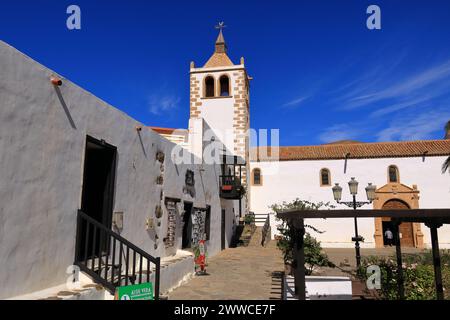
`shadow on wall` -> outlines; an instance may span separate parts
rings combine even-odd
[[[60,88],[56,86],[54,86],[56,93],[61,104],[64,110],[72,128],[74,129],[78,129],[77,128],[71,115],[68,107],[62,95]]]

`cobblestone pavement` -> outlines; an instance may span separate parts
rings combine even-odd
[[[268,299],[281,299],[281,283],[280,272],[284,269],[282,256],[280,251],[276,247],[275,241],[270,241],[265,248],[258,243],[260,240],[259,234],[260,230],[258,229],[249,245],[245,247],[229,248],[209,259],[207,269],[208,275],[200,276],[196,276],[186,284],[176,289],[169,294],[168,298],[172,300],[203,300],[207,299],[216,300],[245,299],[255,300]]]

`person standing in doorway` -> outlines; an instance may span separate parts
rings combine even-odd
[[[392,246],[393,242],[393,234],[392,232],[388,227],[384,234],[386,242],[386,245]]]

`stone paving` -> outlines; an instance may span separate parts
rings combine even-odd
[[[186,284],[169,293],[168,299],[175,300],[220,300],[243,299],[254,300],[281,299],[281,279],[280,274],[284,269],[282,256],[280,251],[276,247],[275,241],[270,241],[264,248],[260,244],[260,234],[261,230],[257,229],[248,247],[229,248],[209,259],[207,269],[208,275],[200,276],[196,276]]]
[[[250,244],[246,247],[229,248],[209,259],[207,269],[207,275],[195,277],[185,284],[168,294],[168,299],[175,300],[238,300],[243,299],[254,300],[281,299],[282,294],[281,281],[281,275],[284,269],[282,254],[276,247],[276,242],[272,240],[264,247],[260,246],[261,236],[261,230],[257,229],[251,240]],[[341,263],[348,266],[347,270],[353,270],[355,265],[354,248],[324,248],[324,251],[338,267]],[[384,248],[380,249],[361,249],[361,256],[367,256],[371,255],[386,256],[395,255],[395,248]],[[350,276],[340,268],[319,268],[317,275],[340,276]],[[402,253],[416,253],[421,250],[405,248]]]

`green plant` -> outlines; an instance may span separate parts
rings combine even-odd
[[[336,267],[328,258],[326,254],[322,252],[322,249],[319,241],[312,237],[310,233],[306,232],[304,236],[305,269],[306,274],[310,276],[316,267]],[[282,251],[285,264],[292,264],[293,258],[294,239],[292,239],[292,234],[288,224],[284,221],[282,221],[278,228],[281,236],[277,243],[277,247]],[[298,198],[291,202],[283,202],[280,204],[273,204],[270,208],[276,213],[287,210],[317,210],[323,207],[333,208],[333,206],[328,203],[315,203],[308,201],[301,200]],[[324,233],[311,225],[305,225],[305,227],[317,233]]]
[[[255,220],[255,218],[253,214],[247,214],[246,216],[245,214],[244,221],[247,224],[253,224]]]
[[[432,254],[428,251],[420,254],[408,254],[402,255],[403,265],[403,271],[405,294],[405,299],[410,300],[430,300],[435,299],[434,269],[432,263]],[[376,265],[380,267],[381,275],[381,289],[377,291],[382,299],[392,300],[398,299],[397,270],[397,265],[394,257],[386,257],[370,256],[368,257],[363,257],[361,271],[358,276],[363,280],[366,280],[368,275],[364,271],[370,265]],[[442,263],[442,272],[444,288],[450,289],[450,268],[448,263]],[[448,261],[450,254],[448,250],[442,252],[443,261]],[[445,298],[449,300],[450,296],[448,290],[444,290]]]

